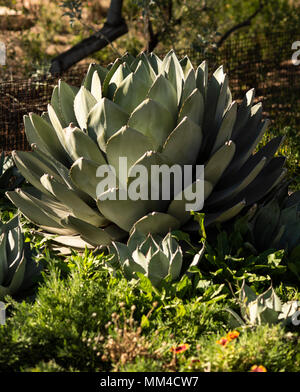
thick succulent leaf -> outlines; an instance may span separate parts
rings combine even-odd
[[[245,199],[248,207],[259,201],[269,194],[271,190],[275,188],[282,180],[286,175],[286,169],[282,169],[285,162],[285,158],[281,157],[277,157],[279,158],[274,158],[267,164],[264,167],[252,182],[245,188],[228,202],[224,203],[224,208],[229,207],[239,202],[240,200]]]
[[[249,121],[246,127],[240,135],[235,141],[238,153],[235,157],[226,174],[229,174],[229,171],[232,174],[239,170],[251,155],[263,136],[265,131],[269,124],[269,120],[261,121],[261,105],[258,104],[253,107],[253,115]]]
[[[85,158],[80,158],[75,161],[70,170],[70,176],[73,182],[77,188],[91,196],[93,199],[97,199],[96,193],[96,189],[98,184],[100,180],[97,176],[97,170],[99,166],[98,164]]]
[[[31,113],[30,116],[31,123],[39,137],[47,147],[47,153],[52,156],[63,164],[67,164],[68,162],[64,149],[53,127],[39,116],[35,114]],[[43,145],[41,149],[45,150],[44,149]],[[38,145],[39,147],[39,143],[35,143]]]
[[[150,83],[152,84],[155,80],[157,76],[157,72],[155,72],[149,60],[149,57],[151,56],[144,54],[146,53],[142,53],[136,58],[139,58],[144,64],[147,69],[148,72],[150,77]],[[140,77],[141,75],[139,70],[139,73],[135,73]],[[139,64],[137,64],[137,66],[135,70],[136,72]]]
[[[299,222],[300,224],[300,216],[298,210],[298,206],[296,205],[292,205],[294,206],[291,206],[281,210],[280,219],[280,221],[281,225],[285,225],[287,226],[292,223],[297,222]]]
[[[134,228],[128,240],[127,245],[127,246],[131,253],[132,252],[137,248],[138,248],[140,244],[141,244],[146,240],[146,236],[135,229]]]
[[[243,200],[238,203],[232,207],[226,210],[220,211],[217,213],[209,213],[205,215],[205,225],[208,226],[213,223],[217,223],[218,222],[220,223],[225,222],[233,218],[239,214],[243,209],[246,205],[246,202],[247,201]]]
[[[16,227],[8,232],[8,242],[7,247],[9,251],[7,256],[8,266],[11,268],[15,268],[17,262],[20,258],[21,255],[23,251],[23,236],[20,227]]]
[[[121,63],[118,67],[115,72],[112,76],[109,82],[106,96],[111,100],[113,97],[116,90],[124,79],[131,73],[131,69],[129,67],[126,63]]]
[[[188,76],[190,71],[193,70],[193,66],[188,56],[184,56],[179,62],[182,68],[184,76],[185,81],[186,80]]]
[[[114,96],[113,101],[123,109],[127,113],[130,115],[140,104],[140,103],[144,101],[147,95],[150,88],[144,81],[137,77],[134,77],[134,73],[132,73],[126,77],[117,89]]]
[[[72,216],[68,216],[62,221],[66,226],[73,227],[74,231],[78,232],[83,240],[88,243],[94,246],[106,246],[111,243],[113,239],[106,231],[106,230],[95,226],[89,223],[85,219],[85,221]]]
[[[211,152],[212,154],[216,152],[225,142],[230,140],[231,138],[233,128],[236,120],[237,110],[237,103],[233,102],[231,106],[224,116],[213,147]]]
[[[257,296],[253,290],[243,281],[242,286],[240,290],[239,297],[240,301],[246,305],[247,306],[252,302],[256,300],[257,298]]]
[[[152,85],[153,81],[153,80],[149,72],[149,67],[147,67],[144,61],[140,60],[134,72],[134,76],[135,78],[139,78],[143,81],[150,87]]]
[[[251,205],[260,200],[268,194],[273,188],[279,184],[286,175],[286,169],[283,169],[286,159],[283,157],[278,157],[272,159],[263,169],[255,179],[245,190],[245,196],[247,203],[247,205]]]
[[[188,74],[184,83],[181,99],[181,103],[184,103],[185,101],[192,93],[196,88],[196,80],[195,73],[194,69],[190,69],[189,73]]]
[[[153,236],[150,234],[148,234],[145,238],[137,247],[139,250],[140,251],[150,259],[153,254],[159,249],[160,249],[159,242],[160,244],[161,238],[157,239],[158,235]],[[156,237],[156,239],[153,238]]]
[[[203,61],[198,67],[196,71],[196,86],[199,90],[204,99],[205,101],[206,99],[207,92],[208,78],[208,66],[207,61]]]
[[[130,260],[130,264],[135,263],[132,258],[131,256],[132,252],[130,250],[127,245],[119,242],[113,242],[109,245],[108,249],[109,253],[113,255],[114,256],[110,261],[109,259],[109,264],[115,269],[123,268],[124,264],[127,260]],[[145,271],[141,271],[142,273]]]
[[[168,137],[163,147],[162,153],[172,164],[187,165],[195,164],[200,150],[202,139],[202,131],[200,126],[195,123],[187,117],[184,117],[182,120]]]
[[[225,91],[223,91],[223,95],[221,98],[222,87],[224,83],[225,79],[225,75],[223,70],[223,66],[220,66],[214,73],[207,83],[206,106],[204,124],[207,129],[209,129],[216,124],[216,114],[218,105],[220,106],[221,102],[225,101]],[[197,75],[199,78],[198,74]],[[198,83],[198,78],[197,81]],[[220,100],[220,105],[219,103]]]
[[[108,139],[122,128],[127,123],[129,116],[123,109],[111,101],[106,98],[102,98],[94,107],[89,114],[87,122],[87,130],[89,135],[93,140],[97,142],[102,151],[106,152],[106,143]]]
[[[66,83],[60,80],[58,85],[59,107],[60,109],[66,125],[70,125],[68,124],[73,123],[78,126],[74,110],[74,100],[77,93],[74,89]]]
[[[236,195],[244,190],[259,174],[265,166],[267,161],[264,156],[258,164],[257,164],[255,168],[245,175],[241,175],[239,181],[227,188],[223,189],[219,191],[214,191],[213,195],[207,200],[206,206],[214,208],[219,208],[223,204]]]
[[[71,162],[71,159],[68,154],[66,146],[65,132],[61,122],[58,117],[56,112],[50,103],[48,106],[48,113],[50,121],[56,133],[57,137],[59,140],[66,153],[66,158],[64,158],[70,162]],[[39,143],[35,143],[40,150],[44,149],[43,148],[41,149]],[[46,150],[46,153],[49,154],[48,150]]]
[[[102,87],[101,80],[99,76],[98,72],[94,72],[92,79],[91,85],[91,89],[90,90],[92,95],[93,95],[97,102],[101,100],[102,98]]]
[[[277,245],[278,247],[282,249],[286,248],[290,251],[291,251],[300,245],[300,222],[298,221],[299,222],[295,222],[288,225],[285,230]]]
[[[172,236],[170,232],[160,241],[160,246],[163,251],[171,261],[176,255],[178,251],[181,251],[181,249],[177,241]]]
[[[204,103],[203,98],[201,94],[198,89],[195,89],[188,97],[183,104],[183,105],[179,113],[178,120],[178,122],[181,122],[183,118],[187,116],[192,121],[200,126],[202,126],[204,110]]]
[[[49,124],[51,125],[51,122],[49,116],[47,112],[43,112],[42,111],[41,118]]]
[[[279,222],[280,216],[280,209],[278,204],[276,200],[273,200],[267,205],[262,209],[259,209],[255,219],[254,226],[255,242],[261,250],[267,244],[271,244],[274,238],[275,233],[276,233]]]
[[[81,199],[77,195],[74,191],[69,189],[65,186],[52,179],[49,175],[45,174],[45,175],[41,177],[41,182],[48,191],[57,199],[62,203],[67,206],[69,210],[74,214],[74,216],[87,222],[95,226],[101,226],[105,225],[109,222],[94,209],[90,207]]]
[[[26,265],[26,259],[23,253],[22,257],[19,262],[16,270],[10,283],[8,288],[9,290],[9,294],[12,295],[17,292],[20,288],[23,282],[24,277],[25,273]]]
[[[176,195],[176,199],[172,200],[168,208],[168,213],[176,218],[180,221],[181,225],[185,224],[191,217],[190,210],[186,210],[186,205],[196,201],[191,201],[186,199],[185,194],[188,190],[189,193],[197,194],[197,197],[199,197],[199,192],[197,192],[197,185],[203,187],[204,185],[203,194],[203,201],[207,199],[211,193],[213,189],[212,183],[205,181],[201,184],[200,180],[196,183],[192,184],[183,191]],[[200,208],[194,208],[195,211],[201,210],[203,206]]]
[[[129,67],[134,62],[136,58],[131,54],[127,52],[122,56],[122,62],[125,62]]]
[[[205,157],[209,156],[212,152],[213,147],[221,126],[223,116],[227,109],[228,101],[228,79],[227,75],[224,75],[222,70],[218,73],[217,74],[216,78],[220,83],[220,91],[216,101],[215,111],[211,121],[208,120],[207,113],[208,109],[206,105],[206,110],[204,120],[204,136],[205,148],[204,155]],[[208,87],[208,97],[210,90]]]
[[[127,237],[128,237],[128,232],[125,231],[121,229],[117,226],[113,224],[109,224],[111,225],[105,227],[104,229],[107,234],[111,237],[113,241],[117,241],[122,240]]]
[[[1,234],[6,231],[7,232],[16,228],[19,226],[19,217],[17,214],[16,216],[9,221],[10,222],[4,223],[0,222],[0,234]]]
[[[88,115],[89,113],[96,104],[97,102],[96,98],[83,86],[82,86],[79,91],[75,97],[74,102],[74,109],[76,118],[79,125],[79,126],[82,130],[87,128],[87,121]]]
[[[173,179],[171,173],[174,168],[175,175],[179,171],[181,176],[181,168],[177,165],[178,167],[173,168],[168,165],[164,159],[163,155],[152,151],[148,151],[140,159],[136,161],[134,165],[130,168],[128,176],[128,191],[132,200],[137,199],[147,199],[149,211],[164,211],[166,208],[173,195],[172,193],[174,188],[178,184],[173,184]]]
[[[146,136],[150,139],[155,149],[159,149],[164,143],[166,139],[171,132],[174,128],[175,123],[175,119],[171,115],[163,106],[151,99],[146,99],[134,110],[130,117],[128,122],[128,126],[132,127]]]
[[[105,77],[104,81],[103,82],[103,90],[102,92],[104,97],[107,97],[108,95],[108,90],[110,81],[113,76],[118,68],[122,63],[121,59],[117,58],[113,64],[112,65]]]
[[[255,95],[255,91],[256,90],[252,89],[245,94],[243,101],[238,110],[236,122],[232,135],[233,140],[236,140],[237,137],[246,125],[246,124],[250,118],[252,106],[254,99]]]
[[[99,165],[103,165],[107,163],[103,155],[98,146],[88,135],[78,128],[76,128],[69,126],[71,127],[66,128],[65,133],[67,151],[74,161],[75,161],[81,157],[83,157],[89,160],[93,161]]]
[[[67,126],[68,124],[65,119],[62,113],[60,105],[59,91],[59,87],[57,86],[55,86],[52,93],[51,101],[51,105],[55,111],[56,114],[59,120],[59,121],[63,128]]]
[[[150,65],[155,73],[158,74],[162,71],[162,61],[156,54],[152,53],[150,53],[147,57]]]
[[[209,80],[207,85],[207,89],[204,114],[203,125],[204,143],[202,147],[202,151],[203,159],[208,159],[214,144],[222,119],[226,101],[228,84],[227,77],[224,73],[222,65],[215,71],[213,75]]]
[[[122,128],[109,139],[107,143],[107,151],[106,149],[108,163],[114,167],[116,172],[117,176],[124,187],[127,181],[128,172],[132,165],[139,159],[148,151],[153,150],[153,144],[149,138],[138,131],[127,126]],[[119,159],[120,157],[127,158],[127,169],[123,164],[120,168]],[[123,175],[119,172],[119,168],[121,169]]]
[[[22,118],[24,119],[25,131],[26,136],[27,140],[30,145],[35,144],[43,151],[48,154],[48,149],[46,144],[41,137],[40,137],[32,123],[30,118],[27,114]]]
[[[34,152],[30,152],[18,151],[20,152],[13,151],[12,155],[15,163],[18,169],[27,181],[31,183],[34,187],[47,194],[50,193],[44,188],[40,182],[40,178],[43,174],[48,173],[54,176],[57,180],[59,179],[53,167],[49,166],[42,161],[36,156]]]
[[[114,223],[119,227],[124,230],[128,232],[136,221],[142,217],[150,211],[149,204],[152,204],[147,200],[120,200],[120,194],[119,190],[115,189],[111,189],[106,192],[100,196],[102,200],[98,200],[97,204],[100,211],[107,219]],[[104,201],[104,196],[106,198]]]
[[[52,240],[52,242],[68,247],[68,249],[71,248],[78,250],[81,250],[87,248],[92,250],[95,246],[85,241],[78,235],[62,235],[64,236],[60,236],[52,237],[48,236],[48,238]]]
[[[177,93],[177,103],[179,104],[180,102],[183,88],[184,78],[184,74],[178,59],[175,54],[173,50],[171,50],[165,57],[162,64],[161,68],[166,74],[170,82],[171,82]]]
[[[295,205],[298,205],[299,208],[300,202],[300,190],[292,193],[284,202],[282,207],[284,208],[288,208]]]
[[[69,230],[65,228],[59,223],[60,219],[64,217],[68,212],[64,211],[67,209],[63,206],[65,210],[57,208],[54,209],[53,204],[50,206],[49,200],[52,199],[39,196],[42,198],[40,200],[35,197],[31,196],[28,192],[24,192],[20,190],[17,190],[13,192],[7,192],[7,196],[20,210],[25,217],[32,222],[44,228],[50,232],[54,233],[63,234],[73,234],[73,230]]]
[[[139,219],[133,226],[130,232],[130,235],[134,229],[142,233],[146,234],[150,233],[153,234],[157,234],[164,235],[170,231],[175,230],[179,228],[180,224],[179,220],[169,214],[164,213],[160,212],[153,212]]]
[[[12,154],[14,158],[15,162],[22,163],[30,171],[35,172],[38,177],[40,177],[46,173],[52,176],[58,181],[62,183],[67,183],[69,184],[66,178],[68,172],[68,168],[54,158],[46,154],[42,151],[38,149],[36,145],[32,145],[32,151],[28,152],[24,151],[14,151]]]
[[[148,274],[149,262],[150,262],[149,258],[138,249],[137,249],[133,251],[132,256],[132,260],[128,259],[124,261],[123,267],[125,274],[131,278],[135,276],[134,274],[135,272],[139,272],[149,277]]]
[[[136,57],[132,63],[131,62],[130,68],[132,72],[136,72],[134,71],[136,70],[139,63],[140,62],[140,58],[138,56],[137,59]]]
[[[8,269],[7,252],[7,247],[6,249],[7,243],[7,233],[5,232],[1,234],[0,243],[0,285],[2,285],[4,281],[7,274]]]
[[[32,201],[38,206],[39,206],[43,209],[48,213],[52,215],[58,222],[63,217],[67,216],[69,212],[65,205],[57,200],[52,195],[48,196],[33,187],[26,187],[24,191],[17,189],[23,197]]]
[[[236,149],[235,144],[231,141],[225,143],[225,145],[220,148],[217,152],[213,154],[205,166],[205,180],[209,182],[214,186],[215,186],[232,160],[234,156]]]
[[[69,189],[73,189],[78,195],[80,197],[87,202],[90,202],[90,199],[84,191],[79,190],[73,182],[71,178],[69,173],[69,169],[59,162],[52,157],[48,157],[46,154],[44,154],[33,145],[32,149],[36,157],[42,162],[43,162],[50,167],[55,167],[55,174],[53,175],[51,169],[49,172],[49,170],[43,173],[46,174],[46,173],[51,175],[59,182],[66,185]]]
[[[161,74],[157,76],[157,77],[150,89],[148,95],[149,98],[162,105],[166,109],[167,109],[172,116],[177,117],[178,108],[177,105],[177,95],[175,90],[173,86],[169,80]]]
[[[266,164],[268,164],[273,157],[276,152],[281,144],[283,139],[284,138],[280,136],[273,139],[256,153],[250,156],[243,166],[238,172],[232,173],[230,171],[230,165],[225,176],[225,173],[221,179],[217,186],[217,189],[227,188],[231,185],[240,181],[240,179],[245,177],[261,162],[262,158],[266,158]]]
[[[179,248],[175,255],[172,259],[169,268],[169,273],[174,281],[176,279],[180,276],[180,274],[182,266],[182,252],[180,248]]]
[[[96,72],[101,82],[101,84],[103,83],[106,76],[108,72],[108,69],[103,67],[102,66],[98,64],[93,63],[89,65],[88,71],[86,75],[83,83],[84,87],[90,91],[92,90],[92,81]]]
[[[160,250],[158,250],[151,258],[148,267],[148,277],[151,281],[154,286],[158,286],[161,282],[169,273],[169,267],[170,261],[164,253]]]

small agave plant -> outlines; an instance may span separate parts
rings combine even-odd
[[[145,235],[134,230],[127,243],[127,245],[119,242],[113,242],[108,248],[112,257],[108,263],[115,269],[120,269],[123,273],[126,279],[130,280],[137,277],[136,272],[140,272],[148,278],[154,286],[158,287],[163,279],[170,275],[173,280],[177,279],[180,274],[182,266],[182,251],[176,240],[168,233],[164,238],[157,235],[152,236],[151,234]]]
[[[283,304],[280,299],[276,294],[273,288],[271,287],[258,296],[249,286],[247,286],[244,281],[240,291],[239,298],[240,307],[242,318],[236,313],[230,309],[224,309],[231,314],[230,323],[232,327],[247,326],[245,325],[254,326],[264,324],[272,324],[281,323],[285,325],[297,320],[299,313],[298,309],[299,305],[298,301],[291,301]]]
[[[250,223],[250,230],[254,247],[259,251],[263,251],[270,248],[281,249],[287,249],[291,254],[298,246],[300,255],[300,191],[297,191],[280,200],[279,194],[270,201],[258,207],[256,213]]]
[[[19,218],[17,215],[7,223],[0,223],[0,299],[2,300],[7,295],[12,295],[19,294],[24,290],[28,289],[33,284],[33,280],[39,273],[41,268],[32,259],[29,249],[25,247],[23,234],[19,222]]]
[[[110,188],[99,195],[96,190],[100,180],[96,173],[99,166],[108,164],[115,168],[119,181],[121,177],[118,168],[120,157],[127,158],[128,168],[123,185],[130,182],[138,165],[150,169],[154,165],[204,166],[204,200],[205,226],[227,221],[236,216],[244,209],[262,200],[280,183],[286,172],[284,168],[285,158],[274,156],[283,138],[275,138],[254,154],[254,150],[263,136],[269,122],[262,119],[262,103],[254,104],[254,89],[247,92],[241,105],[232,100],[227,77],[221,65],[209,79],[206,60],[195,69],[188,57],[179,60],[172,50],[162,60],[154,54],[142,54],[136,58],[127,53],[106,68],[92,63],[80,88],[70,86],[62,81],[54,88],[48,111],[39,116],[31,113],[24,118],[27,139],[32,148],[33,152],[13,152],[13,158],[19,170],[33,187],[6,193],[10,199],[29,220],[43,228],[47,232],[58,234],[56,241],[64,245],[80,248],[106,245],[126,238],[135,228],[144,233],[165,235],[171,230],[183,229],[189,231],[198,231],[198,226],[186,209],[187,200],[184,186],[175,192],[170,190],[170,199],[124,200],[120,197],[121,190],[117,187]],[[198,185],[196,180],[187,187],[192,190]]]
[[[24,180],[24,178],[17,169],[11,156],[5,156],[5,152],[2,152],[0,156],[0,195],[4,195],[6,193],[5,192],[13,190],[21,184]]]

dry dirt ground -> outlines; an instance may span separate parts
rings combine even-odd
[[[84,31],[81,25],[75,24],[74,29],[70,29],[69,18],[63,15],[63,11],[57,5],[61,0],[52,1],[48,0],[17,0],[16,6],[10,7],[6,7],[10,2],[6,0],[0,1],[0,42],[4,43],[6,47],[6,67],[0,67],[0,80],[22,79],[27,77],[31,69],[34,70],[40,66],[31,54],[40,51],[42,55],[47,59],[69,49],[74,43],[75,34]],[[86,22],[94,27],[99,27],[93,23],[97,18],[100,22],[100,27],[105,18],[106,12],[110,2],[109,0],[92,0],[88,2],[88,8],[83,8],[83,17]],[[57,21],[52,27],[50,24],[51,18]],[[91,62],[91,59],[85,59],[82,64]],[[83,33],[88,36],[88,32]]]

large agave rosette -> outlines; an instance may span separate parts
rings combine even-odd
[[[254,90],[248,91],[241,105],[231,99],[227,76],[220,66],[209,79],[207,64],[204,60],[195,70],[187,56],[181,60],[171,50],[162,61],[154,54],[143,54],[135,58],[127,54],[106,68],[92,63],[80,89],[60,81],[54,89],[48,111],[41,116],[34,114],[25,117],[26,136],[34,151],[30,152],[14,152],[13,156],[19,170],[32,185],[31,189],[8,192],[8,196],[26,217],[50,233],[58,234],[57,241],[74,247],[107,245],[113,240],[120,240],[135,228],[144,233],[157,233],[163,235],[173,229],[198,230],[185,206],[187,202],[182,188],[182,199],[170,191],[171,200],[140,200],[119,200],[119,186],[107,190],[113,197],[104,199],[96,192],[99,179],[96,174],[99,166],[108,164],[116,169],[116,176],[120,177],[118,165],[120,156],[127,158],[128,168],[126,174],[128,184],[137,164],[149,169],[154,165],[204,165],[204,212],[206,225],[228,220],[240,213],[242,209],[264,198],[281,180],[285,173],[283,157],[273,157],[281,142],[281,138],[275,138],[253,155],[254,150],[265,132],[268,122],[262,119],[262,104],[253,104]]]

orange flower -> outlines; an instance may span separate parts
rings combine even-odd
[[[259,366],[255,365],[253,365],[250,370],[250,372],[267,372],[267,370],[264,366],[260,365]]]
[[[237,331],[236,330],[228,332],[227,337],[228,340],[230,341],[235,339],[239,337],[238,336],[241,334]]]
[[[173,347],[169,350],[175,353],[176,354],[181,353],[185,351],[189,348],[189,345],[187,344],[180,344],[180,345],[176,347]]]
[[[230,340],[224,337],[223,337],[215,343],[219,344],[223,346],[226,346],[230,341]]]

